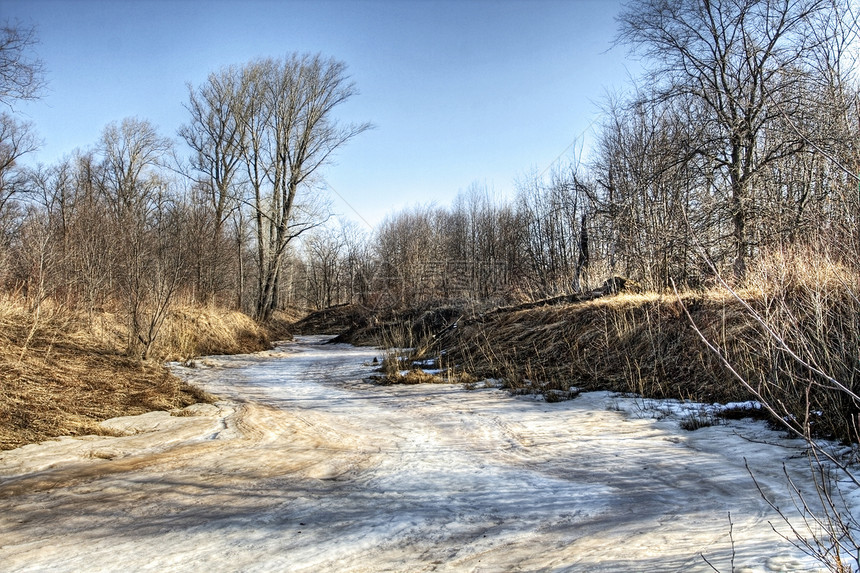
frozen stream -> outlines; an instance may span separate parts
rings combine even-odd
[[[745,456],[767,492],[789,506],[781,463],[808,482],[808,472],[794,445],[756,423],[742,422],[684,432],[675,420],[636,416],[633,401],[602,393],[585,394],[573,401],[551,404],[490,389],[469,390],[449,385],[378,387],[361,381],[378,350],[319,344],[319,338],[305,337],[265,354],[201,359],[197,368],[176,368],[177,373],[225,399],[217,405],[193,406],[184,417],[158,413],[107,421],[105,425],[129,436],[68,438],[0,453],[0,571],[494,571],[713,571],[701,554],[722,571],[733,570],[728,512],[732,512],[735,571],[811,571],[816,565],[773,532],[767,521],[786,529],[753,486],[744,464]]]

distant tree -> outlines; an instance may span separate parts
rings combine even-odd
[[[69,259],[74,265],[75,286],[81,291],[80,296],[91,314],[114,296],[113,288],[114,278],[111,264],[110,255],[115,248],[116,238],[110,231],[114,223],[103,195],[103,174],[100,163],[94,151],[73,155],[74,191],[75,216],[68,225],[69,242],[74,253]]]
[[[344,302],[368,304],[370,287],[374,272],[374,262],[371,256],[368,234],[355,222],[342,218],[339,222],[341,238],[344,244],[343,275],[345,283],[342,288],[344,292]]]
[[[134,118],[126,118],[120,123],[111,123],[104,129],[100,149],[103,159],[103,167],[105,183],[105,191],[119,221],[143,221],[159,189],[155,169],[172,146],[170,140],[159,135],[155,127],[147,121]]]
[[[432,206],[416,206],[415,208],[400,212],[387,217],[377,226],[374,242],[375,256],[381,261],[378,271],[379,287],[392,304],[408,305],[425,301],[437,295],[441,291],[446,293],[444,270],[441,266],[444,262],[444,247],[441,237],[439,222],[440,209]]]
[[[449,286],[452,273],[461,274],[467,288],[458,295],[478,299],[487,298],[498,294],[507,289],[511,270],[508,255],[512,250],[517,250],[519,245],[505,243],[505,239],[516,234],[516,229],[511,220],[502,220],[506,217],[505,209],[500,202],[485,185],[473,183],[457,196],[452,207],[448,210],[441,240],[446,243],[445,252],[449,262],[445,284]]]
[[[582,192],[582,187],[577,184],[577,169],[572,166],[569,172],[555,171],[548,182],[536,175],[524,178],[517,183],[516,208],[523,226],[521,246],[524,258],[525,272],[528,283],[524,286],[537,296],[553,295],[580,289],[580,273],[585,265],[578,265],[581,257],[581,232],[582,217],[587,211],[586,197]]]
[[[45,85],[45,73],[42,61],[30,53],[32,47],[38,43],[35,28],[27,28],[7,23],[0,29],[0,102],[11,108],[16,100],[31,100],[39,98]]]
[[[309,306],[316,309],[325,308],[341,302],[341,295],[344,291],[345,281],[345,255],[346,247],[345,238],[341,230],[335,227],[323,227],[308,235],[303,241],[306,258],[307,291],[306,295]]]

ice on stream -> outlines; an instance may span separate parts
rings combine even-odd
[[[772,530],[791,532],[752,484],[747,463],[766,494],[794,516],[782,465],[799,484],[809,485],[809,470],[800,444],[754,421],[733,421],[686,433],[678,425],[690,406],[677,403],[653,404],[604,392],[585,393],[575,400],[553,403],[511,396],[496,387],[468,390],[456,385],[377,386],[365,381],[378,350],[326,344],[318,337],[302,337],[267,353],[199,359],[193,369],[175,365],[176,373],[222,398],[216,405],[196,405],[179,417],[162,412],[104,422],[120,437],[65,438],[0,453],[0,571],[596,571],[714,571],[705,559],[722,571],[817,571],[821,566]]]

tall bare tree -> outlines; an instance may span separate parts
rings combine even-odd
[[[206,81],[196,89],[189,85],[189,100],[186,106],[191,116],[189,123],[180,128],[179,134],[192,150],[191,165],[195,173],[195,190],[201,197],[200,208],[208,210],[205,235],[198,238],[200,251],[208,255],[199,261],[198,288],[204,298],[211,299],[224,289],[228,272],[230,246],[225,239],[225,227],[229,218],[240,208],[240,187],[243,173],[242,163],[245,132],[242,120],[243,112],[238,108],[244,101],[242,75],[240,68],[230,67],[209,75]]]
[[[768,164],[801,151],[805,142],[785,126],[786,116],[802,123],[810,103],[801,96],[811,91],[804,85],[814,81],[816,55],[825,41],[815,24],[831,17],[832,0],[631,0],[619,16],[620,30],[618,41],[627,44],[646,57],[653,97],[658,100],[691,98],[689,122],[700,127],[700,133],[686,144],[704,159],[714,185],[721,194],[732,225],[733,266],[736,276],[744,275],[754,241],[748,225],[752,216],[754,180]]]
[[[277,306],[280,275],[287,247],[292,240],[321,222],[319,214],[306,206],[314,204],[310,191],[314,188],[320,168],[327,164],[334,152],[352,138],[370,128],[370,123],[340,125],[333,115],[335,109],[356,94],[356,88],[347,75],[344,63],[317,55],[294,55],[278,60],[267,59],[253,62],[243,67],[244,99],[242,122],[245,129],[244,161],[253,195],[252,202],[256,223],[258,286],[255,314],[261,320],[268,319]],[[300,190],[307,190],[309,195],[303,202],[299,196]]]
[[[18,198],[28,189],[28,172],[20,162],[21,157],[37,149],[37,143],[30,124],[19,120],[5,112],[0,112],[0,281],[7,279],[6,275],[9,270],[12,259],[10,253],[11,235],[22,214],[22,209]]]

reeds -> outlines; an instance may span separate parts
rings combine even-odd
[[[764,365],[748,369],[747,381],[776,405],[781,414],[812,435],[856,442],[860,410],[860,272],[856,261],[841,263],[833,260],[824,252],[789,250],[775,251],[760,259],[752,268],[744,291],[739,295],[747,304],[746,315],[757,324],[760,336],[754,343],[754,354],[745,358],[749,363],[756,359]]]

